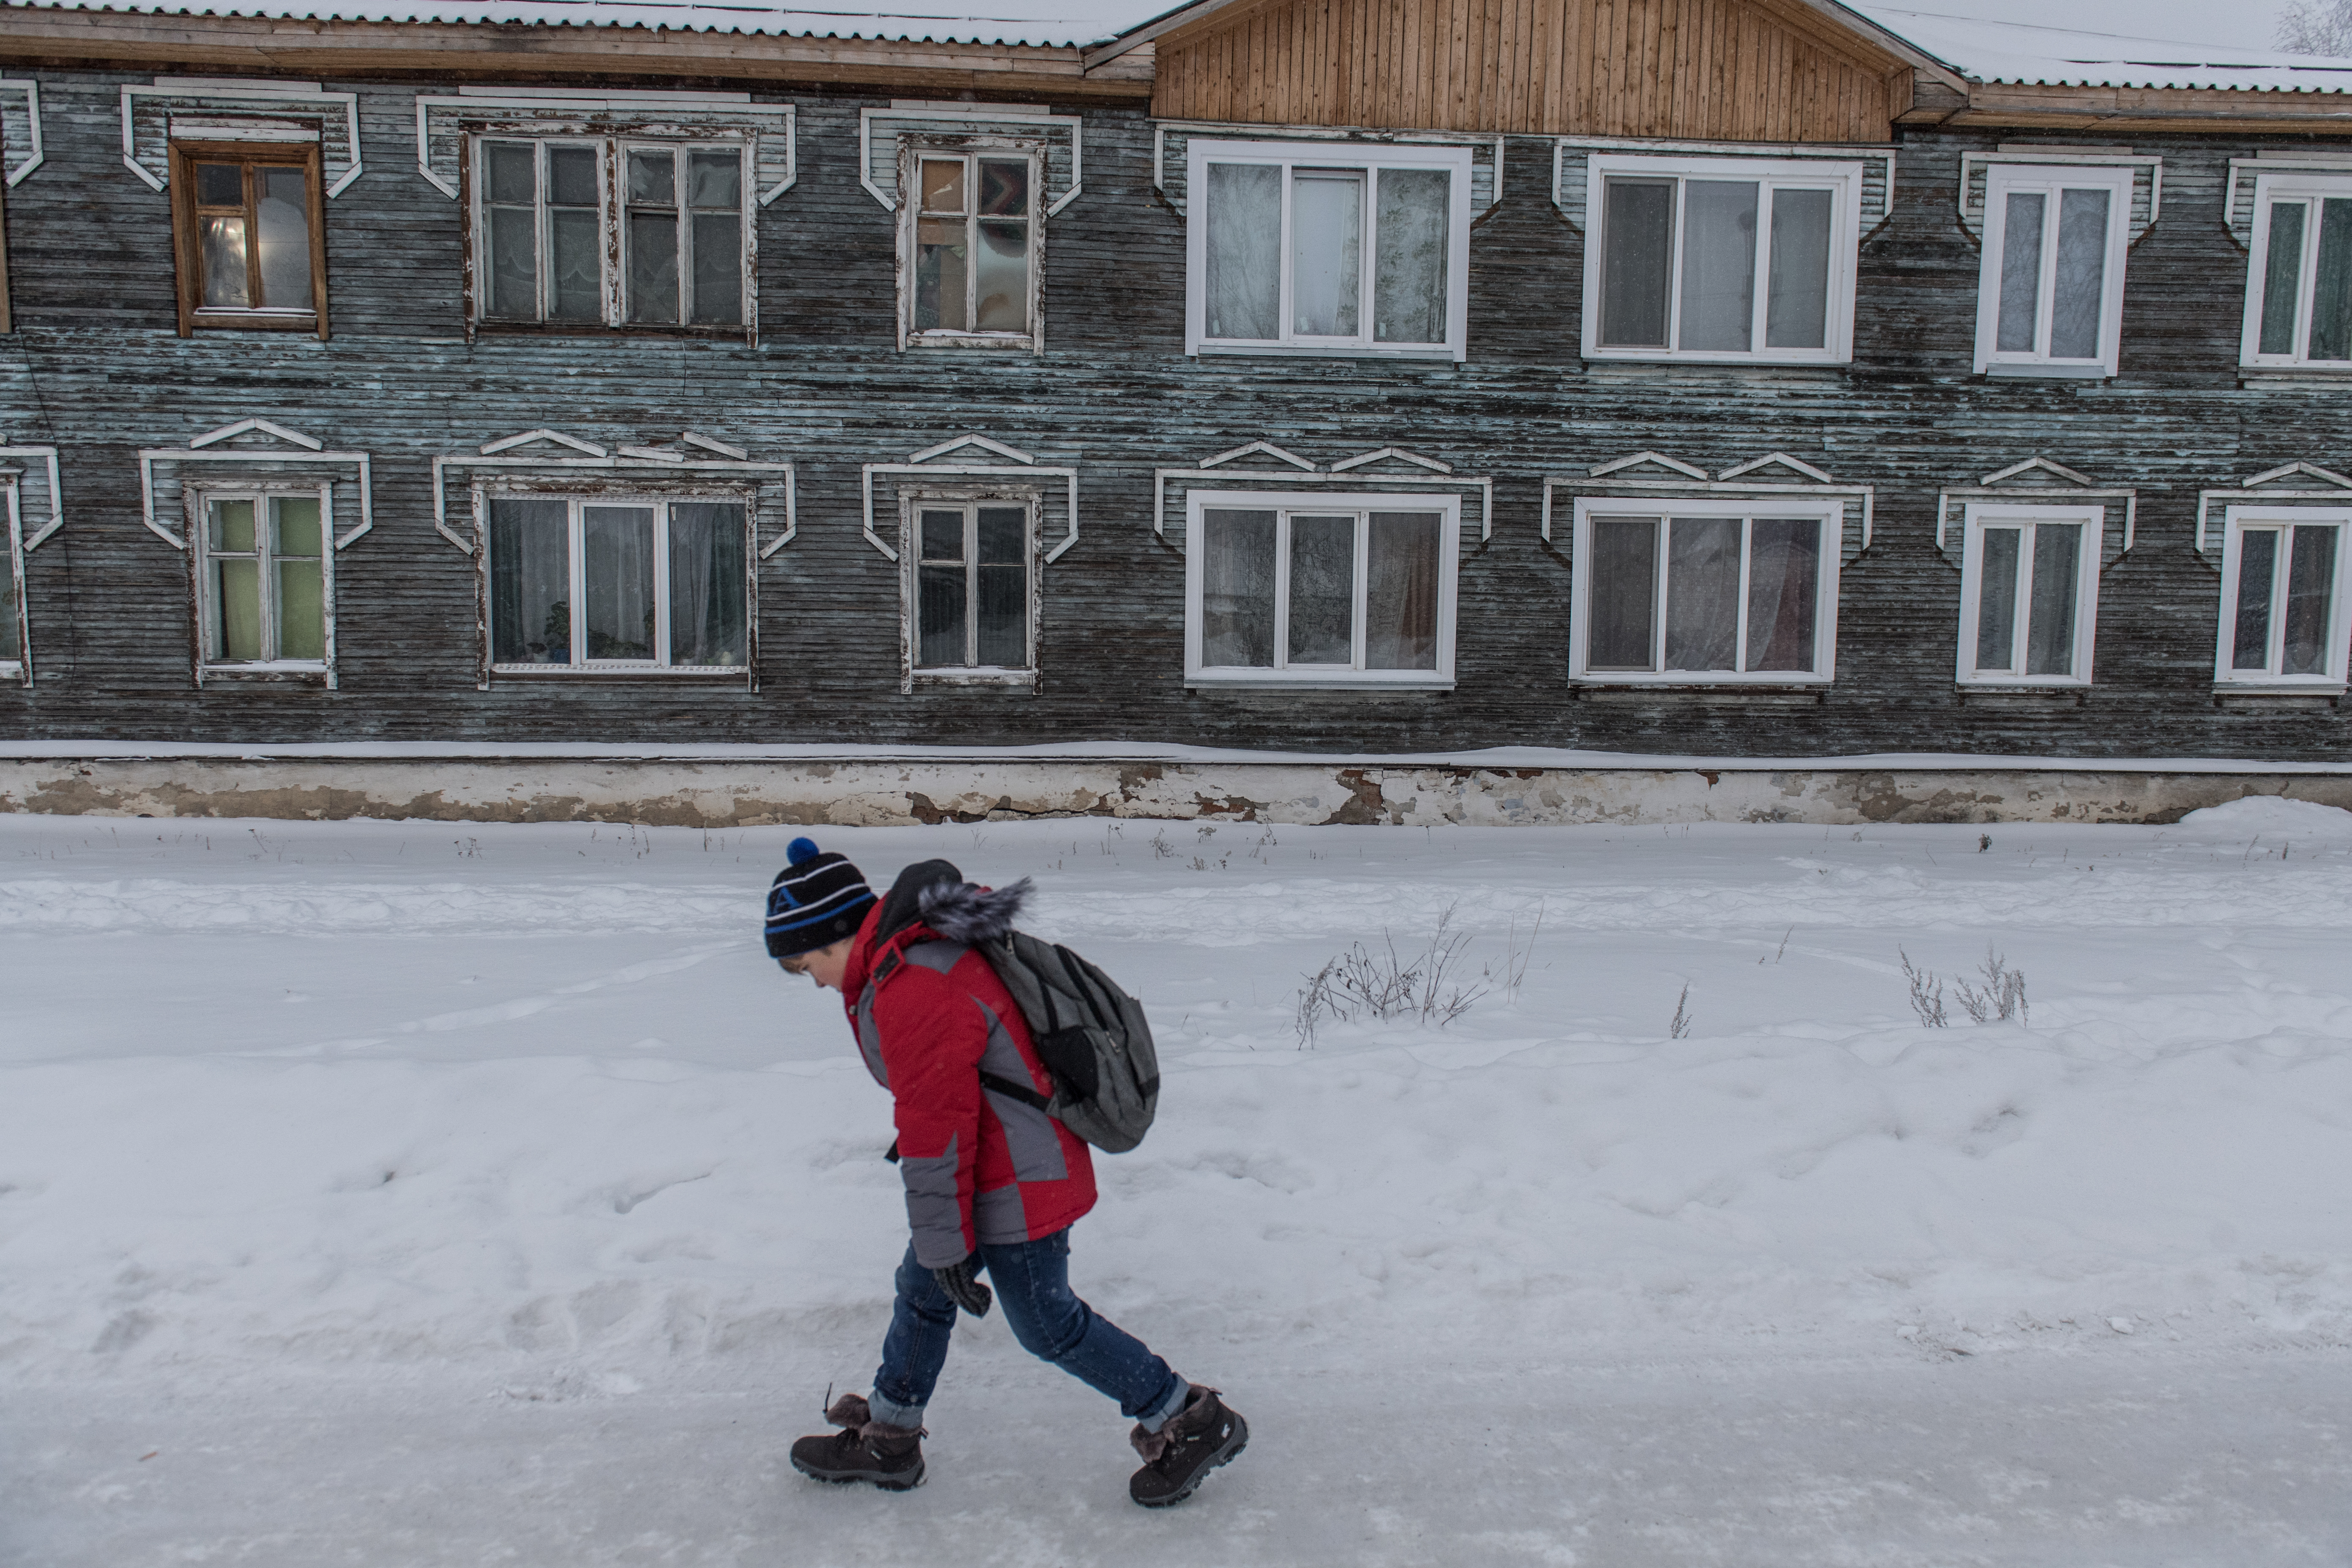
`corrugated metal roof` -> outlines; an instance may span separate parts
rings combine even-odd
[[[1992,21],[1942,12],[1849,1],[1852,9],[1890,29],[1978,82],[2040,85],[2324,93],[2352,92],[2352,59],[2148,38],[2031,24]]]
[[[215,5],[199,0],[16,0],[37,8],[234,17],[647,28],[709,33],[1074,47],[1101,42],[1164,8],[1150,0],[1133,4],[1089,0],[989,0],[985,14],[820,8],[750,3],[675,3],[671,0],[240,0]]]

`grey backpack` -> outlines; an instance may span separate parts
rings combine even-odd
[[[1055,1084],[1050,1097],[984,1070],[979,1075],[985,1088],[1042,1109],[1086,1142],[1108,1152],[1123,1152],[1139,1144],[1154,1117],[1160,1084],[1154,1043],[1141,1006],[1097,966],[1067,949],[1015,931],[976,943],[1022,1010],[1038,1055]]]

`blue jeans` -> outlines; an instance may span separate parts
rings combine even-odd
[[[1024,1348],[1118,1401],[1122,1414],[1153,1433],[1183,1406],[1191,1386],[1145,1345],[1099,1315],[1072,1292],[1067,1282],[1068,1229],[1019,1245],[982,1245],[979,1258],[1013,1334]],[[898,1426],[919,1426],[945,1360],[959,1310],[929,1270],[917,1263],[911,1244],[896,1274],[895,1310],[869,1402],[874,1418]]]

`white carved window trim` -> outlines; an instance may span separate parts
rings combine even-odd
[[[1060,479],[1065,485],[1063,536],[1043,553],[1041,564],[1053,564],[1078,542],[1078,471],[1076,467],[1039,465],[1034,455],[979,433],[968,433],[917,451],[902,462],[861,465],[862,536],[879,554],[895,563],[902,560],[902,551],[876,530],[876,485],[878,478],[887,486],[978,481],[1024,487],[1035,480]],[[1041,487],[1038,491],[1042,500],[1051,487]],[[943,462],[939,459],[961,456],[959,462]],[[988,461],[990,453],[1004,461]],[[1040,533],[1047,524],[1041,517]]]
[[[2328,200],[2352,200],[2352,169],[2303,168],[2283,160],[2254,168],[2240,362],[2242,369],[2330,376],[2352,374],[2352,343],[2347,343],[2346,359],[2315,360],[2307,357],[2324,205]],[[2292,331],[2293,350],[2284,353],[2264,353],[2261,348],[2267,295],[2273,209],[2280,200],[2305,203],[2306,214]],[[2232,184],[2238,174],[2233,161]]]
[[[1962,584],[1955,680],[1963,688],[2041,689],[2092,685],[2098,587],[2104,558],[2105,506],[2020,502],[1969,502],[1962,512]],[[2074,611],[2072,658],[2066,673],[2028,674],[2022,656],[2030,632],[2034,530],[2042,523],[2082,528]],[[2012,635],[2013,670],[1991,670],[1978,668],[1985,535],[1988,526],[2017,529],[2021,532],[2017,595]]]
[[[2222,566],[2217,623],[2214,687],[2217,691],[2266,691],[2339,696],[2347,689],[2347,655],[2352,655],[2352,505],[2239,504],[2226,507],[2221,534]],[[2236,623],[2244,538],[2248,531],[2279,530],[2283,534],[2299,525],[2332,526],[2336,532],[2324,670],[2311,674],[2283,673],[2286,585],[2292,542],[2284,536],[2274,563],[2268,616],[2267,667],[2260,671],[2233,668]]]
[[[1186,354],[1460,360],[1465,359],[1472,155],[1468,147],[1289,139],[1232,141],[1195,137],[1187,143],[1187,184],[1193,208],[1187,219]],[[1210,216],[1201,206],[1207,197],[1203,173],[1210,163],[1265,164],[1282,170],[1279,315],[1281,336],[1272,340],[1213,339],[1207,335],[1206,279]],[[1433,344],[1377,342],[1374,299],[1377,263],[1374,179],[1381,169],[1443,171],[1448,173],[1445,342]],[[1367,177],[1360,251],[1360,331],[1354,339],[1305,337],[1294,331],[1290,230],[1294,169],[1362,170]]]
[[[1042,146],[1040,175],[1033,187],[1041,219],[1055,216],[1083,192],[1083,123],[1080,116],[1055,114],[1043,106],[969,104],[895,100],[890,108],[860,110],[858,167],[861,184],[886,211],[896,214],[902,208],[900,141],[909,136],[948,141],[961,137],[1009,136]]]
[[[0,183],[12,189],[44,163],[41,106],[37,79],[0,77]],[[11,97],[21,98],[21,104],[9,102]]]
[[[184,510],[188,542],[194,685],[268,680],[332,687],[336,685],[336,555],[332,479],[271,475],[191,479],[184,487]],[[322,658],[316,659],[229,660],[214,656],[210,631],[215,608],[208,567],[214,555],[206,525],[211,507],[220,501],[250,500],[255,504],[256,561],[260,576],[259,603],[265,638],[274,638],[278,629],[277,585],[268,569],[278,558],[269,540],[271,501],[279,499],[315,499],[320,505],[322,630]]]
[[[147,86],[125,84],[119,89],[123,165],[157,193],[168,189],[169,143],[172,138],[220,141],[243,136],[269,141],[289,141],[288,116],[299,117],[299,126],[313,131],[321,144],[325,199],[335,199],[363,173],[356,92],[331,92],[316,82],[272,82],[255,79],[158,76]],[[240,132],[238,121],[255,121],[249,132]]]
[[[1463,498],[1460,492],[1256,490],[1193,489],[1185,496],[1185,682],[1189,688],[1409,690],[1445,691],[1454,689]],[[1364,610],[1369,560],[1365,543],[1367,520],[1372,512],[1438,512],[1440,519],[1435,669],[1363,668]],[[1202,548],[1203,511],[1208,509],[1272,510],[1277,515],[1276,619],[1273,631],[1275,667],[1208,667],[1202,663],[1206,551]],[[1287,666],[1289,551],[1284,547],[1293,513],[1317,516],[1356,515],[1353,643],[1356,667]]]
[[[2130,209],[2138,172],[2131,165],[2059,164],[2004,160],[1991,163],[1987,169],[1974,370],[1993,376],[2109,378],[2118,373],[2120,332],[2131,232]],[[2076,189],[2100,189],[2111,196],[2103,261],[2097,351],[2095,356],[2059,358],[2047,353],[2054,325],[2054,300],[2063,192]],[[2039,187],[2045,195],[2043,238],[2038,268],[2034,349],[2021,352],[2000,350],[1998,342],[2010,192]]]
[[[749,135],[755,152],[745,179],[763,209],[796,184],[796,105],[753,101],[746,92],[644,91],[583,93],[573,89],[482,84],[461,86],[456,97],[419,96],[415,102],[417,174],[451,200],[460,196],[467,132],[488,127],[511,128],[519,134],[559,134],[571,126],[588,135],[633,135],[641,130],[657,132],[657,138]]]
[[[901,692],[921,686],[956,686],[1034,689],[1038,683],[1042,598],[1041,541],[1043,491],[1037,487],[982,480],[967,484],[914,483],[899,489],[902,615]],[[1025,645],[1024,661],[1020,666],[927,666],[919,663],[920,517],[924,510],[957,510],[965,514],[967,638],[977,647],[977,511],[986,508],[1018,509],[1024,512],[1023,567],[1024,583]]]
[[[1843,364],[1851,361],[1865,165],[1861,160],[1595,153],[1587,161],[1583,213],[1604,215],[1585,225],[1581,353],[1587,360],[1606,362],[1748,364]],[[1679,186],[1692,180],[1750,181],[1769,188],[1828,188],[1832,195],[1823,348],[1817,349],[1754,348],[1745,351],[1684,350],[1671,346],[1678,334],[1684,228]],[[1677,183],[1676,219],[1666,282],[1669,346],[1602,345],[1599,342],[1606,254],[1605,182],[1612,177],[1672,179]],[[1762,337],[1769,295],[1769,237],[1759,211],[1754,264],[1751,342]]]
[[[5,547],[10,575],[8,590],[0,605],[0,613],[15,617],[18,654],[15,659],[0,659],[0,679],[14,679],[26,686],[33,684],[34,673],[28,593],[25,571],[26,558],[62,525],[58,453],[54,447],[0,447],[0,506],[5,506]],[[46,488],[47,521],[33,529],[23,484],[28,471],[41,471]],[[19,459],[39,466],[35,470],[18,467],[8,459]]]
[[[897,139],[901,174],[897,186],[904,197],[898,216],[898,326],[899,349],[945,348],[1044,352],[1044,245],[1047,209],[1043,199],[1046,161],[1045,147],[1030,138],[984,135],[936,138],[908,135]],[[1027,163],[1026,276],[1028,330],[1023,332],[917,327],[915,323],[921,200],[919,178],[912,177],[914,167],[925,158],[961,160],[965,165],[965,224],[968,236],[978,223],[979,162],[985,158],[1005,163],[1023,158]],[[976,268],[966,259],[967,288],[976,290]]]

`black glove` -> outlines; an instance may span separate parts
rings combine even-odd
[[[978,1279],[978,1255],[971,1255],[951,1266],[932,1270],[935,1279],[944,1292],[963,1310],[977,1318],[985,1318],[992,1305],[992,1291]]]

